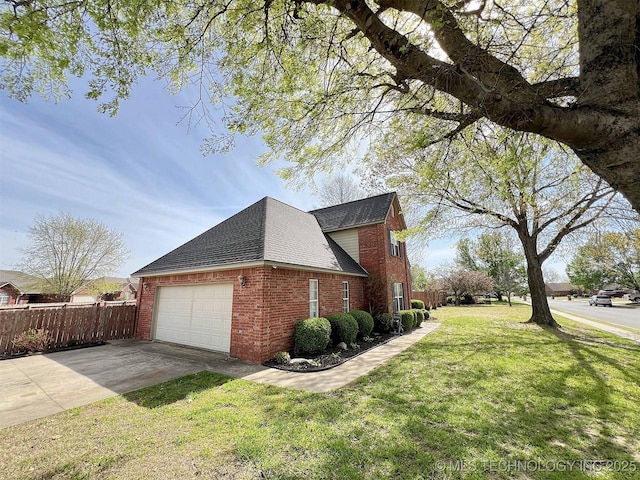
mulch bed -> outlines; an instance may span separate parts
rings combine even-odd
[[[292,372],[316,372],[333,368],[373,348],[383,345],[398,335],[394,334],[386,334],[372,333],[373,342],[358,341],[359,349],[350,349],[345,350],[335,347],[329,347],[324,353],[317,355],[306,355],[302,357],[296,357],[292,356],[292,361],[296,358],[302,358],[315,361],[316,365],[308,363],[290,363],[286,365],[279,365],[273,359],[263,363],[264,366]]]
[[[108,342],[102,341],[97,342],[89,343],[75,345],[71,346],[60,347],[47,350],[43,352],[20,352],[8,355],[6,354],[0,355],[0,360],[5,360],[17,358],[34,355],[39,355],[64,351],[80,349],[98,346],[104,345]]]

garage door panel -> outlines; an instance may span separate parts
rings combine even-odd
[[[224,352],[230,352],[230,342],[233,284],[209,284],[193,286],[169,286],[159,287],[155,323],[155,339],[162,340]]]

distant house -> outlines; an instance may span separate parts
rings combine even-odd
[[[0,306],[33,303],[46,303],[58,301],[53,296],[42,293],[41,282],[37,277],[19,271],[11,270],[0,270]]]
[[[564,296],[574,294],[581,294],[583,290],[579,287],[570,283],[564,283],[546,283],[545,288],[546,296]]]
[[[102,301],[135,300],[138,289],[138,279],[114,277],[102,277],[90,281],[72,293],[70,302],[75,303],[81,303]]]
[[[160,340],[228,353],[234,357],[255,362],[266,361],[277,352],[291,350],[295,325],[300,319],[359,309],[376,312],[393,312],[410,307],[411,278],[405,245],[393,233],[407,228],[396,193],[381,195],[308,212],[302,211],[272,198],[266,197],[134,273],[140,280],[136,327],[136,338]]]

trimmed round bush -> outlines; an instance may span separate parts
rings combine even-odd
[[[355,310],[347,313],[350,315],[357,321],[358,325],[358,338],[364,338],[370,334],[374,327],[374,319],[368,312],[360,310]]]
[[[374,322],[374,330],[380,333],[387,333],[391,331],[393,324],[393,317],[391,314],[384,312],[386,313],[380,313],[375,317]]]
[[[336,345],[341,342],[345,342],[348,346],[355,343],[358,331],[358,323],[353,316],[345,313],[334,313],[336,314],[331,314],[326,317],[330,324],[331,328],[331,339],[334,345]]]
[[[428,320],[430,318],[430,314],[428,310],[423,310],[423,312],[424,320]]]
[[[412,299],[411,302],[411,308],[414,309],[418,309],[422,310],[425,309],[425,305],[423,301],[418,299]]]
[[[291,359],[290,360],[290,355],[288,352],[280,351],[275,354],[274,359],[277,364],[281,365],[285,365],[289,363]]]
[[[326,318],[318,317],[300,320],[295,326],[294,339],[294,353],[297,355],[307,353],[311,354],[323,352],[328,345],[331,337],[331,324]]]
[[[400,310],[401,320],[403,327],[405,332],[409,331],[413,329],[415,325],[415,316],[413,310]]]
[[[423,311],[424,310],[418,309],[413,309],[414,314],[415,318],[415,327],[419,327],[421,325],[425,318]]]

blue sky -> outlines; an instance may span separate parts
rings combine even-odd
[[[259,138],[241,138],[232,152],[218,156],[203,156],[199,148],[209,131],[199,126],[189,129],[186,123],[178,123],[184,112],[178,107],[191,104],[187,94],[169,95],[160,82],[143,79],[128,101],[123,102],[117,116],[113,117],[98,112],[96,103],[84,98],[81,86],[75,89],[73,98],[56,103],[34,96],[25,104],[9,98],[3,93],[0,97],[0,269],[11,269],[20,259],[19,248],[27,242],[26,233],[36,214],[54,214],[63,211],[78,217],[95,219],[122,233],[132,256],[117,273],[125,276],[263,197],[268,195],[302,209],[317,207],[317,200],[308,193],[287,189],[284,182],[272,172],[278,165],[259,168],[254,160],[266,148]]]
[[[133,91],[130,99],[122,102],[118,115],[113,117],[97,112],[97,103],[84,98],[85,85],[75,80],[73,97],[56,103],[35,95],[25,104],[0,93],[0,269],[13,269],[20,260],[20,248],[28,242],[26,233],[36,214],[48,215],[67,212],[77,217],[97,220],[122,233],[131,255],[115,275],[125,277],[154,260],[265,196],[270,196],[303,210],[317,208],[320,202],[309,191],[297,191],[289,188],[273,171],[282,165],[256,166],[256,158],[267,149],[259,137],[239,138],[234,149],[223,155],[202,155],[200,147],[210,132],[205,125],[187,127],[187,123],[179,123],[184,114],[183,107],[193,104],[188,91],[175,95],[169,94],[161,82],[143,78]],[[454,258],[456,239],[432,241],[419,257],[411,260],[430,270]],[[564,263],[547,265],[564,275]]]
[[[122,102],[118,116],[112,117],[98,112],[96,103],[84,98],[83,84],[75,82],[73,97],[56,103],[34,95],[26,104],[9,98],[2,92],[0,98],[0,269],[13,269],[21,256],[19,248],[27,243],[26,233],[36,214],[50,215],[65,211],[77,217],[97,220],[122,233],[131,255],[116,274],[126,276],[265,196],[271,196],[305,211],[319,206],[318,200],[310,192],[290,190],[274,172],[278,165],[256,166],[255,160],[266,148],[260,138],[240,138],[232,151],[223,155],[203,156],[199,148],[210,132],[205,125],[192,127],[179,122],[184,113],[183,107],[191,104],[188,92],[175,95],[168,94],[161,82],[143,78],[129,100]],[[435,266],[454,254],[448,242],[434,242],[420,261],[427,266]]]

